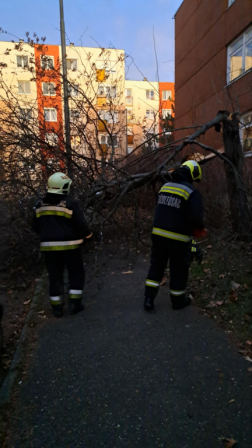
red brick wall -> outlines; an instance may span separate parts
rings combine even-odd
[[[252,0],[236,0],[228,9],[228,0],[184,0],[175,17],[175,89],[176,103],[175,128],[202,124],[215,117],[219,109],[238,110],[241,114],[252,108],[252,71],[246,74],[226,87],[227,53],[227,45],[232,41],[252,23]],[[202,140],[207,144],[217,148],[223,145],[221,135],[209,130]],[[176,139],[189,134],[187,130],[175,134]]]

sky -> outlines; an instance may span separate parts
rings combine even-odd
[[[126,60],[126,79],[142,80],[144,75],[150,81],[158,81],[157,71],[160,81],[174,82],[174,15],[183,0],[64,0],[64,7],[66,38],[66,43],[72,42],[76,45],[92,47],[112,47],[122,49],[129,56]],[[46,43],[60,45],[60,33],[59,0],[1,0],[1,6],[0,27],[8,33],[0,33],[0,40],[16,40],[20,38],[26,39],[26,31],[33,35],[34,31],[39,37],[46,37]],[[153,28],[154,32],[158,65],[156,61],[154,47]]]

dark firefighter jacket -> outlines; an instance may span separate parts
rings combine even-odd
[[[76,202],[71,199],[67,196],[48,193],[47,194],[44,199],[36,202],[32,225],[33,230],[39,234],[41,243],[40,247],[42,251],[55,250],[66,250],[78,248],[83,241],[84,238],[90,236],[91,232],[82,212],[80,210]]]
[[[163,185],[159,193],[152,233],[158,235],[175,240],[186,242],[190,241],[194,229],[200,229],[204,227],[203,222],[203,207],[202,196],[192,184],[190,175],[186,169],[180,169],[174,173],[172,181]]]

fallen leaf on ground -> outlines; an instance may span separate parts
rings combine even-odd
[[[216,303],[219,307],[220,306],[223,304],[223,301],[216,301]]]
[[[24,302],[23,301],[23,305],[28,305],[31,301],[32,300],[28,300]]]
[[[251,367],[247,369],[248,372],[252,372],[252,367]]]
[[[219,278],[223,279],[225,276],[225,274],[221,274],[220,273]]]
[[[39,314],[44,314],[45,312],[46,311],[42,310],[37,313]]]
[[[230,302],[235,303],[238,299],[237,291],[233,290],[231,290],[229,294],[229,298]]]
[[[38,315],[39,318],[46,319],[46,316],[44,315]]]
[[[132,271],[123,271],[122,274],[131,274],[134,272]]]
[[[116,273],[112,272],[111,271],[111,275],[114,275]]]
[[[206,248],[209,249],[213,248],[212,247],[212,245],[210,245]]]
[[[210,301],[210,302],[206,307],[206,308],[210,308],[217,307],[216,302],[212,301]]]
[[[230,286],[231,290],[235,290],[234,291],[240,288],[241,285],[233,281],[231,281]]]
[[[210,272],[210,268],[206,268],[208,269],[204,269],[204,271],[205,273],[209,273]]]
[[[246,344],[247,344],[251,346],[252,345],[252,341],[248,340],[247,339]]]
[[[167,283],[167,279],[165,278],[164,277],[160,284],[160,286],[162,286],[166,284]]]
[[[248,356],[246,356],[245,359],[246,360],[250,362],[252,362],[252,359]]]
[[[223,445],[224,443],[225,448],[233,448],[237,443],[237,441],[232,438],[230,439],[224,438],[223,440],[222,438]]]
[[[231,403],[235,401],[235,399],[232,399],[228,402]]]
[[[243,287],[245,290],[248,290],[248,288],[247,284],[244,284]]]

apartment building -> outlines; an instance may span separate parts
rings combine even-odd
[[[175,15],[175,87],[176,103],[175,128],[202,125],[214,118],[219,110],[237,111],[240,115],[241,129],[241,139],[245,155],[250,155],[252,147],[252,0],[223,0],[219,1],[199,0],[184,0]],[[222,135],[212,129],[207,132],[203,139],[204,143],[217,149],[223,146]],[[176,138],[181,138],[188,134],[188,130],[176,132]]]
[[[114,160],[129,153],[150,136],[159,133],[161,120],[163,115],[162,104],[167,112],[171,111],[169,91],[174,98],[174,83],[169,83],[167,94],[162,90],[167,83],[150,82],[145,79],[141,81],[133,81],[125,80],[125,50],[78,47],[72,44],[67,47],[67,67],[69,86],[69,100],[71,131],[71,144],[73,149],[84,155],[91,149],[96,151],[96,156],[108,160],[112,155]],[[10,92],[13,99],[20,110],[20,114],[26,119],[38,123],[38,133],[43,147],[43,142],[50,146],[64,150],[64,124],[62,78],[61,69],[61,47],[56,45],[30,45],[21,41],[16,43],[12,42],[0,42],[0,50],[2,67],[0,81],[0,102],[5,103]],[[151,146],[158,146],[154,138]]]

